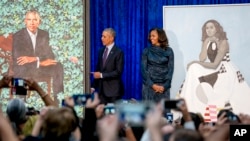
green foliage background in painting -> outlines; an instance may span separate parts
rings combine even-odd
[[[32,9],[36,9],[40,14],[42,21],[40,28],[49,32],[50,36],[50,44],[55,55],[57,60],[63,64],[64,68],[64,93],[58,94],[58,99],[62,100],[65,96],[74,94],[75,93],[82,93],[84,88],[83,75],[84,72],[83,59],[84,52],[83,51],[84,40],[83,36],[84,28],[83,8],[84,8],[82,0],[0,0],[0,8],[1,6],[0,15],[1,18],[0,23],[0,35],[8,36],[9,34],[14,33],[21,29],[25,27],[24,23],[25,11]],[[35,107],[36,109],[40,109],[44,105],[42,101],[36,93],[33,93],[31,97],[27,99],[27,105]],[[3,110],[4,110],[9,99],[9,90],[4,88],[1,92],[1,103]],[[70,59],[71,57],[75,57],[78,59],[78,63],[73,63]],[[7,71],[8,67],[7,65],[3,65],[2,69],[1,67],[2,72]],[[41,83],[41,85],[46,91],[46,85]],[[4,61],[1,57],[0,61]]]

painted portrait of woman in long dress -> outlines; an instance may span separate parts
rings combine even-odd
[[[211,105],[217,108],[217,110],[224,108],[226,103],[231,105],[233,112],[237,114],[242,113],[250,114],[250,91],[249,87],[241,73],[233,63],[231,62],[229,54],[230,50],[227,35],[223,28],[218,21],[212,19],[207,21],[206,21],[202,27],[202,46],[201,51],[199,57],[199,61],[193,61],[187,65],[187,72],[185,80],[180,91],[180,97],[185,98],[188,106],[189,111],[194,112],[198,112],[204,115],[206,111],[206,107]]]

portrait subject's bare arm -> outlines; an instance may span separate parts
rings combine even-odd
[[[219,45],[217,54],[215,59],[214,62],[200,62],[201,65],[207,68],[214,69],[216,69],[219,65],[223,59],[223,58],[229,50],[229,45],[227,41],[228,40],[223,40],[219,42]]]

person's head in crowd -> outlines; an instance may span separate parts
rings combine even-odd
[[[162,48],[165,48],[169,46],[168,39],[166,34],[164,30],[160,28],[152,28],[149,33],[148,40],[153,46],[158,46]]]
[[[201,115],[198,113],[189,112],[191,116],[192,120],[194,123],[196,130],[200,129],[199,128],[200,124],[204,123],[204,119],[203,119],[202,115]],[[185,122],[185,121],[182,117],[181,119],[181,125],[183,126]]]
[[[66,107],[61,107],[63,108],[54,108],[47,111],[44,118],[44,122],[41,129],[41,134],[43,138],[50,140],[56,139],[57,140],[63,140],[68,139],[71,137],[71,133],[76,129],[78,125],[77,120],[73,113],[71,109]]]
[[[24,21],[26,26],[29,31],[35,34],[41,22],[41,19],[39,13],[35,10],[30,10],[26,12],[25,19]]]
[[[18,135],[22,134],[22,130],[21,126],[23,123],[24,125],[27,120],[28,119],[26,114],[27,110],[27,109],[23,100],[16,98],[13,99],[8,102],[6,112],[9,119],[11,123],[13,128],[17,135]]]
[[[174,131],[171,136],[170,135],[169,141],[202,141],[204,140],[202,136],[197,131],[189,129],[179,129],[175,131]]]

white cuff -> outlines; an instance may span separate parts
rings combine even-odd
[[[37,61],[37,68],[39,68],[40,62],[40,61],[39,57],[36,57]]]

